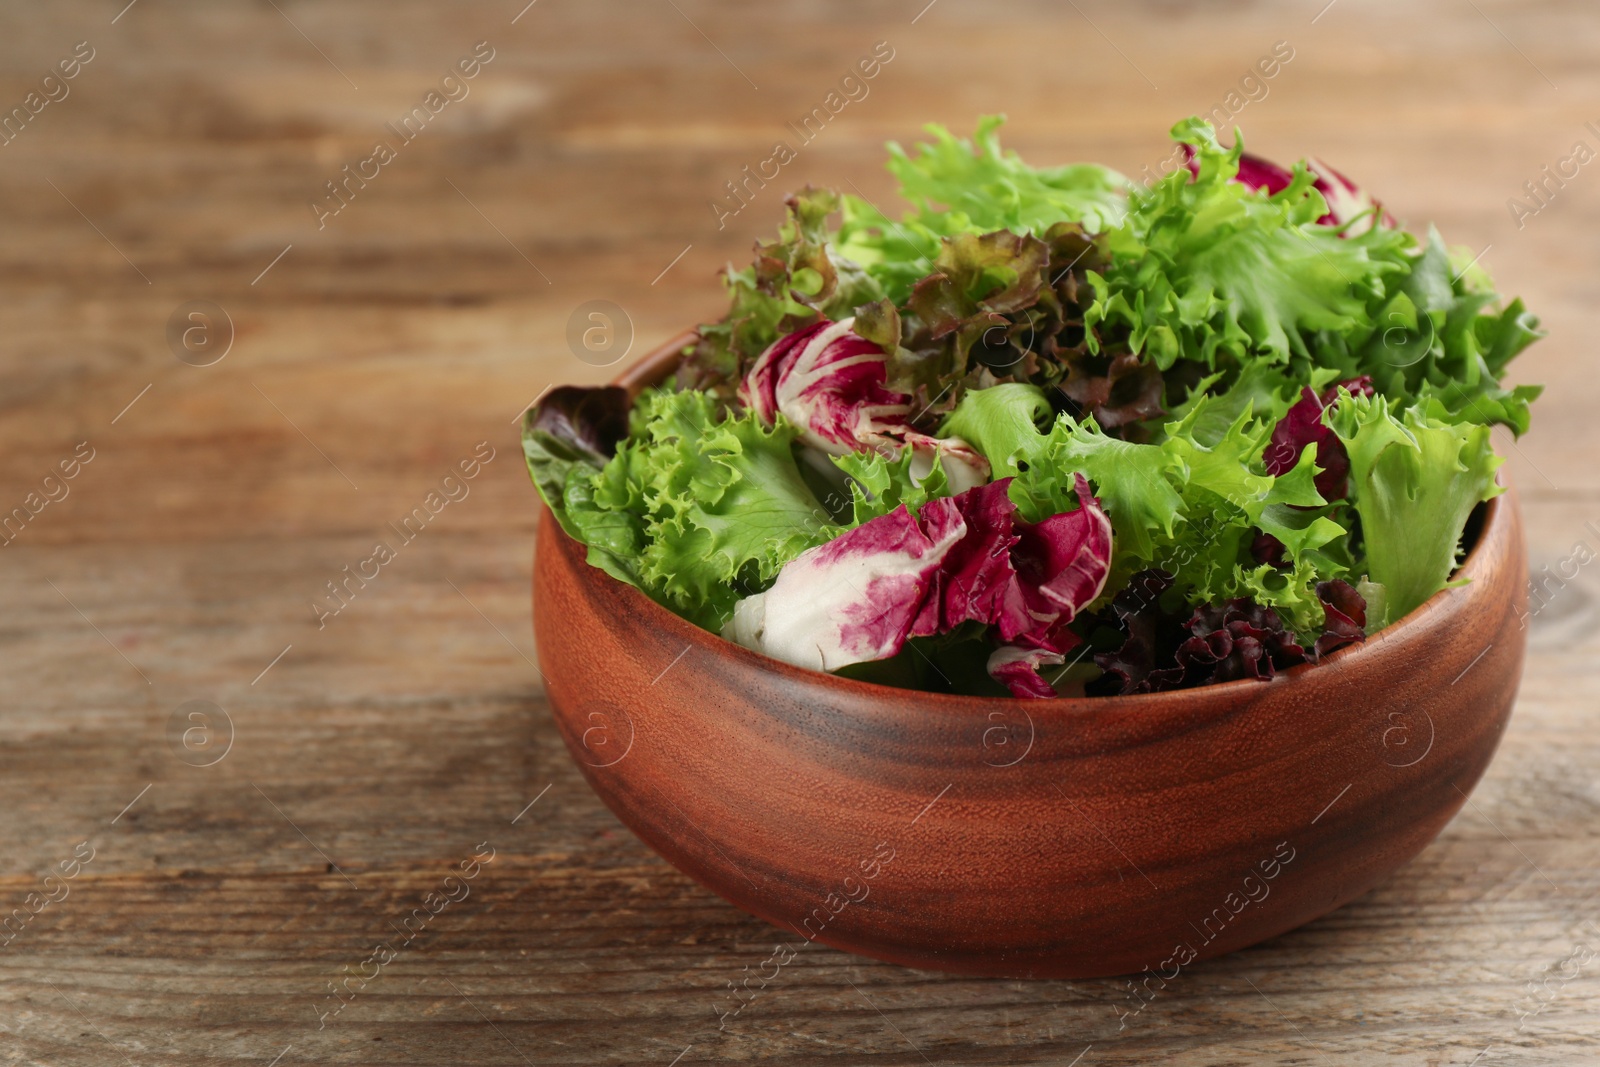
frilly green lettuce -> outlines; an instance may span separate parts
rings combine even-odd
[[[1011,497],[1031,522],[1071,507],[1069,481],[1073,471],[1088,476],[1115,530],[1111,591],[1133,574],[1156,566],[1169,572],[1195,603],[1212,603],[1246,595],[1276,609],[1297,632],[1313,633],[1321,627],[1322,610],[1315,592],[1316,581],[1347,576],[1349,530],[1313,486],[1315,447],[1306,449],[1293,469],[1278,478],[1266,473],[1261,458],[1275,419],[1257,417],[1249,403],[1219,435],[1200,432],[1214,423],[1209,409],[1222,403],[1203,397],[1182,419],[1167,423],[1159,442],[1137,443],[1106,436],[1092,420],[1079,421],[1062,414],[1044,433],[1035,428],[1043,395],[1027,386],[1000,386],[969,393],[942,429],[963,437],[984,452],[998,475],[1015,474]],[[1250,544],[1258,531],[1270,534],[1283,543],[1290,568],[1282,571],[1254,561]]]
[[[1475,505],[1503,492],[1493,474],[1503,461],[1492,450],[1489,427],[1470,423],[1447,424],[1410,408],[1397,417],[1383,397],[1342,399],[1331,413],[1330,424],[1347,449],[1351,463],[1352,496],[1361,521],[1369,581],[1383,586],[1385,615],[1375,622],[1379,627],[1398,620],[1443,588],[1456,565],[1462,532]]]
[[[750,415],[717,417],[713,399],[700,392],[648,391],[638,401],[635,433],[599,471],[569,473],[563,500],[568,517],[591,546],[628,566],[633,580],[650,595],[704,626],[718,629],[738,598],[773,578],[786,561],[839,532],[797,469],[791,447],[797,431],[783,422],[769,428]]]

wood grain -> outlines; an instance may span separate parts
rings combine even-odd
[[[1008,982],[913,971],[812,946],[720,1034],[718,998],[773,951],[770,932],[658,860],[602,807],[567,756],[542,697],[526,607],[537,503],[516,458],[513,416],[549,383],[610,378],[566,349],[566,319],[583,300],[608,299],[628,310],[641,351],[721,304],[712,273],[777,224],[778,186],[719,230],[707,203],[881,39],[897,58],[782,174],[889,196],[879,145],[932,119],[967,128],[981,111],[1008,111],[1007,141],[1040,162],[1099,159],[1133,172],[1162,155],[1165,127],[1216,102],[1280,39],[1297,56],[1236,119],[1267,156],[1323,155],[1417,225],[1431,218],[1542,314],[1553,336],[1525,355],[1516,377],[1549,384],[1528,439],[1505,449],[1524,502],[1534,574],[1600,541],[1600,428],[1591,416],[1600,194],[1588,167],[1519,229],[1505,205],[1600,117],[1592,60],[1600,37],[1587,8],[1564,0],[1262,3],[826,2],[761,9],[704,0],[638,5],[546,1],[462,5],[137,0],[67,0],[0,11],[0,108],[13,106],[82,39],[97,57],[0,157],[0,507],[11,508],[85,439],[97,458],[0,553],[0,891],[8,914],[83,840],[96,851],[69,889],[0,950],[0,1062],[20,1064],[326,1064],[729,1063],[1195,1064],[1584,1062],[1600,1029],[1594,965],[1561,967],[1600,918],[1595,569],[1582,565],[1531,619],[1528,670],[1500,752],[1468,805],[1430,848],[1371,893],[1305,928],[1187,972],[1119,1030],[1128,991],[1116,980]],[[306,203],[481,39],[498,49],[466,100],[452,105],[321,232]],[[483,440],[498,458],[321,631],[309,604]],[[348,1007],[317,1030],[327,983],[347,973],[483,841],[497,857]],[[211,368],[178,363],[164,334],[174,308],[196,298],[221,303],[236,325],[234,349]],[[213,700],[232,717],[234,745],[214,767],[189,767],[168,743],[169,719],[188,700]]]

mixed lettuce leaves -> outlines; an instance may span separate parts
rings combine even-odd
[[[895,219],[862,198],[809,187],[787,199],[788,219],[748,267],[724,273],[731,304],[724,319],[701,327],[670,381],[631,400],[620,388],[553,390],[524,420],[525,453],[534,482],[566,532],[587,546],[590,562],[696,623],[789,661],[899,685],[1024,696],[1147,691],[1253,677],[1319,658],[1405,616],[1451,581],[1471,513],[1499,492],[1490,427],[1525,433],[1538,387],[1503,383],[1508,363],[1541,334],[1520,300],[1503,301],[1470,257],[1399,227],[1379,203],[1323,163],[1282,168],[1221,144],[1208,124],[1189,118],[1171,130],[1191,164],[1145,188],[1095,164],[1036,169],[998,144],[999,117],[986,118],[970,142],[937,127],[910,153],[891,143],[889,165],[910,208]],[[941,606],[960,589],[962,610]]]

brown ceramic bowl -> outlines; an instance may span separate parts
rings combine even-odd
[[[592,788],[624,823],[672,864],[740,908],[781,927],[791,949],[804,937],[901,964],[980,975],[1080,978],[1144,971],[1169,978],[1190,961],[1229,952],[1295,928],[1361,895],[1421,850],[1458,810],[1489,762],[1511,712],[1526,643],[1519,622],[1526,578],[1522,528],[1513,494],[1494,499],[1461,573],[1471,584],[1444,591],[1373,639],[1266,683],[1243,681],[1148,696],[1033,701],[964,697],[894,689],[794,668],[704,632],[584,562],[584,550],[544,514],[534,562],[534,614],[539,659],[556,722]],[[620,380],[633,388],[665,376],[682,337],[650,355]]]

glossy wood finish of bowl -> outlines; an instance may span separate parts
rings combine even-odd
[[[782,928],[790,949],[806,938],[903,964],[975,974],[1026,977],[1090,977],[1146,970],[1169,981],[1186,963],[1237,949],[1301,925],[1362,894],[1422,849],[1459,809],[1491,758],[1510,714],[1524,655],[1525,548],[1513,493],[1491,502],[1482,534],[1462,570],[1471,583],[1445,591],[1372,640],[1267,683],[1239,682],[1174,693],[1121,698],[1033,701],[966,698],[885,688],[795,669],[700,630],[584,562],[584,550],[544,514],[535,557],[534,610],[539,659],[556,722],[592,788],[625,824],[675,866],[739,907]],[[676,340],[623,379],[630,386],[660,374]]]

